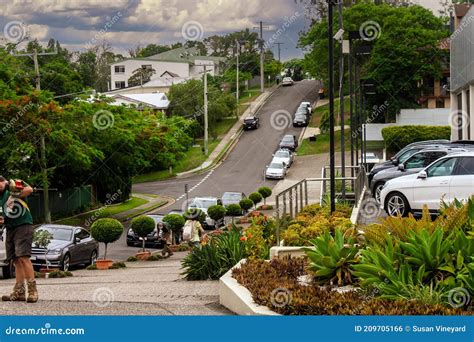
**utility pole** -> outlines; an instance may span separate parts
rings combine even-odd
[[[46,154],[45,136],[44,133],[41,133],[40,138],[40,163],[43,185],[44,216],[45,223],[51,223],[51,215],[49,207],[49,185],[47,165]],[[39,91],[41,90],[40,74],[39,69],[38,59],[38,55],[42,56],[45,55],[55,55],[58,53],[57,50],[53,52],[43,53],[38,53],[36,48],[33,53],[21,54],[13,55],[20,57],[27,56],[33,58],[35,74],[35,78],[36,90]]]
[[[207,72],[206,65],[204,65],[204,152],[207,157],[208,154],[208,101]]]
[[[263,25],[263,21],[259,21],[259,27],[253,27],[259,29],[259,37],[260,57],[260,88],[262,94],[264,91],[264,85],[265,81],[264,76],[264,49],[263,30],[264,28],[268,29],[269,27]]]
[[[335,148],[334,125],[334,84],[333,86],[334,78],[334,64],[333,57],[334,53],[333,30],[333,0],[327,0],[328,4],[328,57],[329,99],[329,118],[330,152],[330,210],[332,214],[335,210]]]
[[[237,109],[237,113],[236,115],[238,119],[239,113],[239,95],[240,97],[239,90],[239,63],[240,47],[240,43],[237,39],[236,41],[236,50],[237,48],[236,55],[236,93]]]
[[[340,45],[340,58],[339,81],[339,91],[340,111],[341,141],[340,139],[341,149],[341,177],[345,179],[345,149],[344,120],[344,97],[343,90],[344,68],[344,58],[343,43],[343,39],[341,36]],[[343,30],[343,5],[342,1],[339,1],[338,4],[339,28],[340,31]],[[345,201],[345,181],[343,181],[341,190],[342,194],[342,197]]]
[[[284,43],[278,42],[273,44],[276,45],[277,45],[278,49],[278,61],[281,62],[281,45],[285,44]]]

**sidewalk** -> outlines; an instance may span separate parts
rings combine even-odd
[[[244,118],[255,113],[262,107],[271,94],[279,87],[275,85],[270,88],[267,88],[257,99],[250,103],[249,107],[247,109],[241,116],[238,121],[234,124],[208,157],[205,162],[198,167],[197,168],[180,173],[177,174],[177,177],[183,177],[206,169],[218,161],[219,158],[226,152],[228,148],[232,146],[235,141],[239,138],[242,131],[242,123]]]
[[[31,304],[15,302],[1,302],[1,315],[227,315],[232,313],[219,305],[218,281],[185,281],[180,275],[181,271],[181,260],[188,252],[178,252],[166,260],[127,263],[127,268],[122,269],[102,271],[98,270],[82,270],[73,271],[74,277],[55,279],[37,279],[40,298],[39,303]],[[0,281],[0,294],[6,294],[10,293],[14,280]]]

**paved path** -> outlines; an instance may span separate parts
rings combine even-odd
[[[154,262],[143,262],[127,263],[128,267],[124,269],[101,271],[78,270],[73,272],[75,277],[56,279],[37,279],[40,297],[40,301],[36,304],[0,302],[0,315],[222,315],[231,313],[219,305],[218,288],[218,281],[187,281],[181,278],[181,260],[187,252],[180,252],[174,254],[171,258]],[[5,280],[0,282],[0,294],[9,294],[15,280]]]

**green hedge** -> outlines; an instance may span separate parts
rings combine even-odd
[[[450,139],[451,129],[449,126],[432,126],[410,125],[405,126],[393,126],[382,129],[382,134],[386,147],[389,152],[397,152],[408,144],[419,141],[442,139]]]

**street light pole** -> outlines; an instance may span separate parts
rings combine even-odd
[[[208,95],[207,76],[207,72],[206,65],[204,65],[204,153],[207,157],[208,153]]]
[[[236,56],[236,93],[237,111],[237,119],[239,115],[239,72],[239,62],[240,48],[240,44],[238,40],[236,40],[236,49],[237,47]]]
[[[333,83],[334,73],[334,65],[333,56],[334,52],[333,35],[333,0],[327,0],[328,4],[328,61],[329,95],[329,119],[330,151],[330,209],[331,213],[335,211],[335,148],[334,125],[334,87]]]
[[[354,166],[354,136],[353,138],[354,133],[353,102],[353,77],[352,72],[353,74],[352,59],[352,41],[353,40],[349,39],[349,54],[348,58],[349,80],[349,94],[350,116],[350,130],[351,134],[350,134],[351,156],[351,166],[353,166]],[[354,174],[354,168],[352,167],[351,170],[351,175],[353,178]]]

